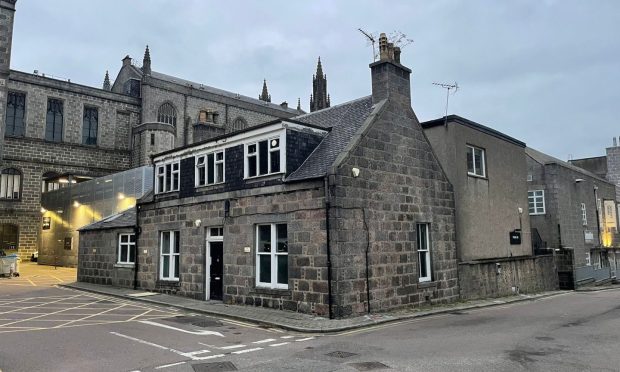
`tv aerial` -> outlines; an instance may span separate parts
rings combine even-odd
[[[457,91],[458,91],[459,87],[457,82],[454,82],[454,84],[433,82],[432,84],[436,86],[438,86],[444,89],[446,89],[446,96],[445,117],[445,121],[444,125],[447,126],[448,109],[449,105],[449,99],[451,91],[452,90],[454,95]]]
[[[399,31],[393,31],[387,36],[389,42],[398,47],[402,49],[409,44],[413,43],[413,39],[408,38],[407,35]],[[375,47],[376,41],[378,38],[374,33],[370,33],[358,27],[358,31],[362,33],[366,38],[368,42],[372,45],[373,58],[373,62],[377,60],[378,54]]]

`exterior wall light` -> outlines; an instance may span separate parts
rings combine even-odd
[[[73,207],[77,208],[80,207],[81,204],[77,201],[74,201],[73,206]]]
[[[196,227],[200,227],[202,222],[200,219],[196,219],[194,222],[194,224]]]
[[[584,181],[585,180],[581,178],[577,178],[576,180],[575,178],[575,183],[579,183]]]
[[[356,178],[359,176],[360,170],[360,169],[355,167],[353,168],[352,169],[352,175],[355,179]]]

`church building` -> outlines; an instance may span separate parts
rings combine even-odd
[[[273,120],[289,118],[303,113],[300,108],[289,108],[287,104],[272,104],[265,80],[261,97],[257,99],[164,74],[153,69],[150,50],[146,48],[141,66],[129,56],[125,57],[115,79],[111,81],[107,71],[102,88],[78,84],[69,80],[55,78],[36,70],[32,73],[10,69],[11,49],[16,0],[0,0],[0,133],[0,248],[10,253],[16,252],[23,258],[28,258],[38,250],[40,263],[53,263],[53,256],[77,254],[62,247],[42,246],[40,235],[43,211],[40,202],[42,193],[66,187],[90,179],[149,164],[151,155]]]

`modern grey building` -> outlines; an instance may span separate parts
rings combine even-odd
[[[611,279],[610,254],[620,248],[617,230],[617,215],[616,188],[614,184],[586,170],[527,147],[526,152],[527,156],[529,209],[534,247],[537,251],[551,250],[555,252],[561,288],[570,289],[593,283],[603,283]]]
[[[459,279],[461,298],[468,299],[501,296],[522,292],[528,293],[555,289],[557,284],[552,255],[534,255],[531,243],[526,176],[525,143],[488,127],[456,115],[446,117],[422,123],[422,127],[454,189],[456,214],[457,255],[459,262]]]

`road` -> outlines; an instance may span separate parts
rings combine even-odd
[[[358,371],[381,370],[412,371],[620,371],[620,290],[593,292],[571,292],[536,301],[434,316],[331,335],[304,335],[170,309],[51,286],[10,287],[0,284],[0,370],[5,371],[208,371]]]

